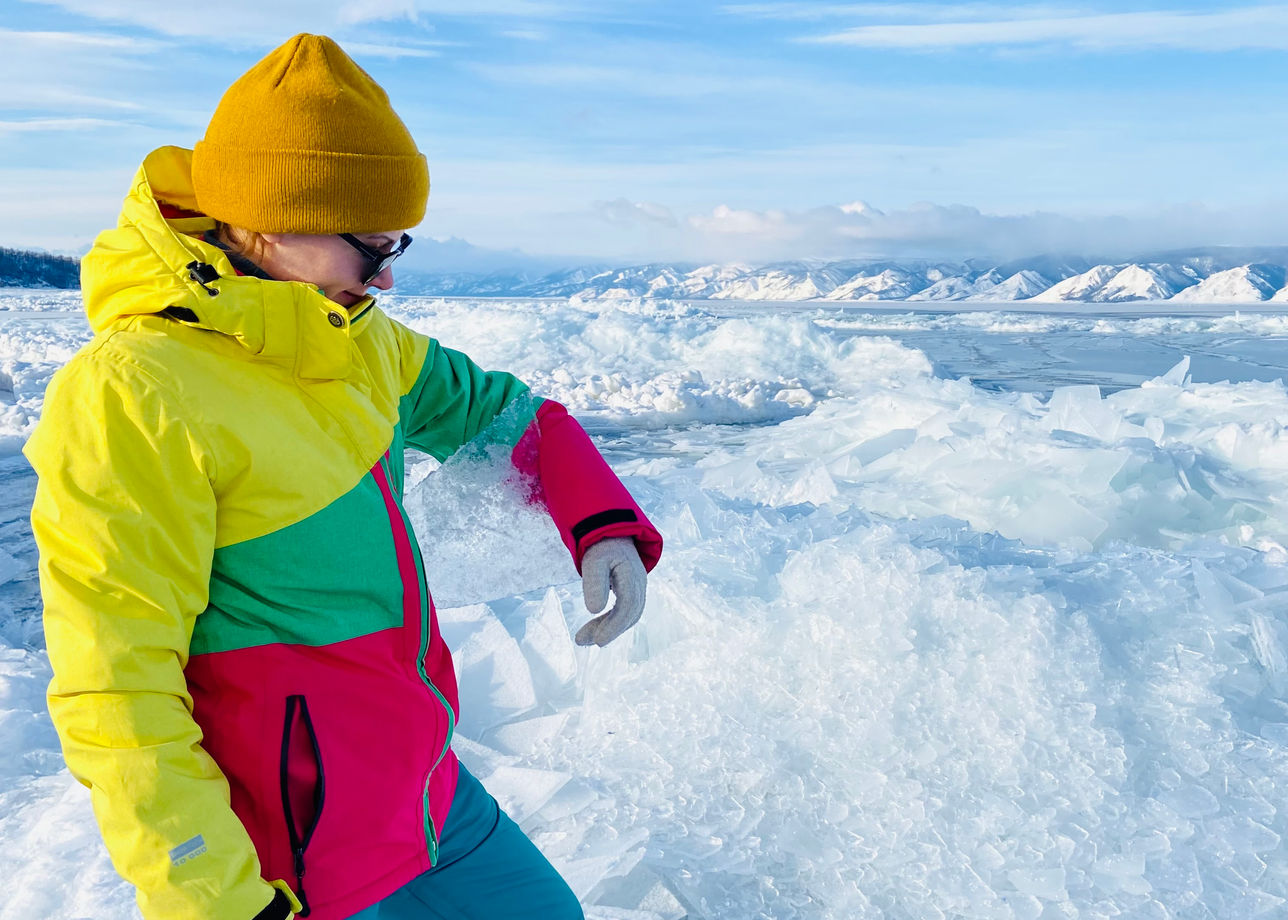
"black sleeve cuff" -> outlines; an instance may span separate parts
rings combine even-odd
[[[580,544],[581,540],[597,529],[614,524],[623,523],[638,523],[638,518],[635,512],[629,509],[612,509],[591,515],[572,526],[571,531],[575,543]]]
[[[289,920],[292,916],[291,902],[281,890],[275,890],[273,900],[262,910],[254,916],[253,920]]]

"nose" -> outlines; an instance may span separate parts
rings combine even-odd
[[[387,266],[370,281],[367,286],[376,288],[383,291],[388,290],[393,286],[393,274],[391,266]]]

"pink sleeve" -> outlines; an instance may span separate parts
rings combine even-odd
[[[591,544],[608,537],[633,537],[646,570],[652,570],[659,560],[662,549],[662,538],[600,454],[580,424],[557,402],[546,400],[539,407],[532,422],[514,448],[512,458],[517,470],[528,477],[540,491],[534,498],[543,501],[579,571],[583,554]]]

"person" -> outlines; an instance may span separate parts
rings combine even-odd
[[[645,575],[659,560],[662,538],[564,407],[390,319],[367,292],[391,288],[393,266],[425,212],[429,183],[426,162],[380,86],[327,37],[299,34],[261,60],[227,90],[196,148],[163,147],[144,159],[115,228],[101,233],[82,265],[84,302],[95,336],[54,378],[26,453],[40,478],[32,512],[52,673],[48,702],[70,771],[87,787],[108,851],[148,920],[276,920],[296,914],[316,918],[575,918],[583,914],[568,885],[455,757],[451,740],[460,713],[451,656],[441,637],[415,535],[402,506],[404,449],[446,458],[470,441],[508,452],[532,499],[545,505],[580,571],[592,615],[615,593],[616,605],[578,631],[578,643],[605,645],[634,623],[643,607]]]

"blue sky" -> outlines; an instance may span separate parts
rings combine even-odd
[[[1014,256],[1054,250],[1107,255],[1183,246],[1288,244],[1288,128],[1282,89],[1288,76],[1288,4],[1142,2],[1043,4],[953,3],[639,3],[622,0],[481,0],[467,5],[418,0],[221,0],[216,4],[178,4],[170,0],[8,0],[0,10],[0,244],[80,251],[114,216],[129,179],[145,152],[163,144],[193,145],[227,85],[270,49],[299,30],[331,34],[384,85],[430,161],[433,191],[422,235],[573,260],[740,260],[887,255]]]

